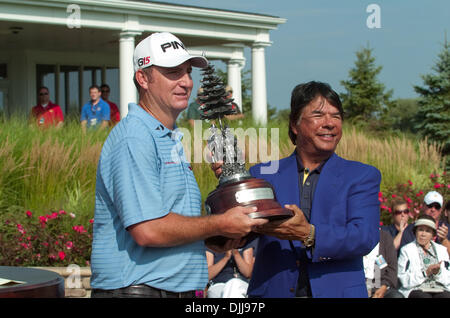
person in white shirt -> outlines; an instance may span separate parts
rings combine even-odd
[[[398,277],[401,284],[400,291],[405,297],[414,298],[450,298],[450,284],[449,255],[446,248],[440,244],[434,242],[432,238],[437,235],[436,223],[432,216],[427,215],[423,215],[415,222],[413,231],[416,237],[416,240],[402,247],[398,261]]]

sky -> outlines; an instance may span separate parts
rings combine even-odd
[[[341,93],[345,91],[340,81],[349,79],[348,73],[356,61],[356,52],[367,46],[373,49],[376,65],[384,67],[377,78],[389,89],[393,89],[393,98],[415,98],[419,96],[413,90],[413,85],[424,85],[420,75],[431,73],[445,39],[445,32],[450,33],[450,0],[379,0],[375,1],[344,0],[340,1],[330,0],[275,0],[166,0],[162,2],[271,15],[287,19],[286,23],[279,25],[277,30],[270,30],[270,40],[274,43],[266,51],[267,97],[269,105],[278,109],[289,108],[291,90],[298,84],[312,80],[316,80],[329,83],[336,92]],[[373,10],[365,11],[370,4],[377,4],[380,10],[380,28],[368,28],[367,19],[374,14]],[[244,51],[246,59],[245,70],[251,70],[251,50],[247,47]],[[225,63],[215,62],[216,67],[226,69]],[[194,72],[193,81],[199,81],[199,75]]]

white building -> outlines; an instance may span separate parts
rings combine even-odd
[[[137,93],[132,80],[133,71],[132,58],[134,47],[140,40],[154,32],[168,31],[178,36],[193,54],[206,54],[207,59],[224,61],[228,68],[228,82],[232,86],[237,104],[241,105],[241,70],[245,64],[244,47],[251,47],[252,93],[253,118],[262,123],[267,121],[266,75],[265,68],[265,47],[272,45],[268,32],[287,20],[282,18],[265,15],[180,5],[149,1],[103,0],[0,0],[0,110],[9,115],[16,113],[28,114],[32,106],[36,104],[36,89],[42,85],[48,86],[51,94],[51,100],[61,105],[64,113],[79,114],[81,107],[89,98],[87,89],[90,85],[115,82],[122,117],[126,114],[128,102],[136,101]]]

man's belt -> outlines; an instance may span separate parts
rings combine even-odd
[[[178,292],[173,292],[167,291],[149,286],[144,284],[139,285],[133,285],[126,287],[117,289],[109,290],[97,289],[93,289],[93,291],[101,293],[110,293],[112,296],[117,293],[124,294],[129,294],[130,296],[135,295],[146,296],[150,298],[196,298],[196,291]]]

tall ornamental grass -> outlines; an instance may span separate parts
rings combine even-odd
[[[29,125],[21,118],[0,122],[0,213],[10,213],[29,210],[39,214],[62,210],[84,216],[83,222],[92,218],[95,204],[95,181],[97,164],[102,145],[109,131],[90,131],[86,134],[82,133],[78,121],[68,121],[62,129],[51,129],[43,130]],[[376,166],[382,173],[381,191],[386,191],[411,180],[419,187],[425,187],[429,180],[429,175],[433,173],[441,173],[442,160],[437,145],[429,145],[426,140],[418,141],[403,136],[380,139],[372,136],[365,132],[344,124],[344,134],[337,150],[338,154],[345,158],[359,161]],[[242,122],[234,121],[229,123],[230,127],[246,134],[244,150],[248,169],[254,163],[285,157],[291,154],[294,148],[288,136],[287,123],[271,122],[265,127],[254,126],[248,119]],[[185,149],[192,148],[187,153],[204,199],[217,185],[217,180],[203,156],[200,163],[194,161],[194,130],[181,122],[179,127],[184,129],[185,135],[183,141]],[[207,142],[204,137],[210,124],[203,123],[200,143],[204,149]]]
[[[78,121],[67,121],[62,129],[50,129],[44,130],[28,125],[24,119],[14,119],[0,122],[0,265],[41,266],[64,266],[75,263],[81,266],[89,265],[95,202],[95,185],[97,164],[101,149],[109,131],[89,131],[83,135]],[[383,177],[379,196],[381,220],[385,223],[390,221],[389,202],[396,197],[403,197],[415,214],[421,207],[424,193],[435,188],[447,197],[450,190],[448,176],[440,168],[443,161],[436,145],[429,145],[426,140],[418,141],[402,136],[398,137],[378,138],[351,126],[344,129],[344,134],[336,152],[344,158],[359,161],[376,166],[381,172]],[[247,168],[256,163],[282,158],[290,155],[295,149],[288,136],[287,123],[270,122],[267,127],[254,126],[249,120],[230,122],[230,127],[243,136],[241,147],[245,154]],[[198,183],[204,201],[210,191],[215,189],[218,182],[202,154],[195,160],[195,143],[205,154],[208,124],[204,123],[200,129],[200,140],[192,128],[184,128],[184,146]],[[189,127],[180,123],[179,127]]]
[[[52,211],[65,210],[83,215],[87,221],[93,215],[96,167],[102,145],[107,135],[106,131],[90,131],[86,134],[82,133],[78,122],[74,121],[68,123],[61,129],[52,128],[44,130],[28,125],[23,119],[13,119],[0,123],[0,212],[7,213],[14,213],[18,211],[30,210],[39,213],[45,213]]]

